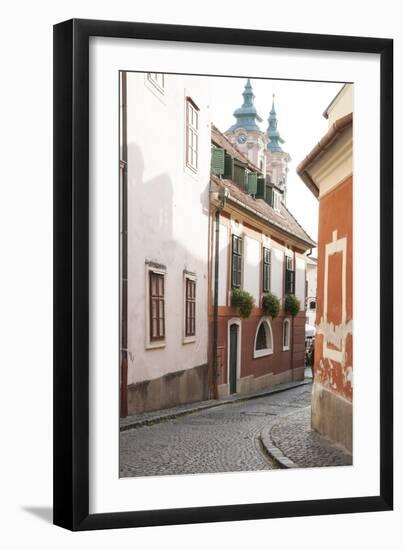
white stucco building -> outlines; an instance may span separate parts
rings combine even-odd
[[[121,172],[121,415],[131,414],[207,398],[207,350],[208,322],[207,317],[209,193],[211,123],[206,79],[189,76],[126,72],[121,74],[120,164]]]
[[[317,259],[310,256],[306,256],[306,281],[307,279],[306,288],[306,306],[307,324],[314,327],[316,323],[316,311],[317,289]]]

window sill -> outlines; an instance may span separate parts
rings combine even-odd
[[[262,350],[255,350],[253,356],[254,359],[274,354],[272,349],[264,349]]]
[[[283,351],[289,351],[290,349],[290,347],[288,346],[283,346]]]
[[[185,344],[194,343],[196,342],[196,336],[188,336],[183,338],[183,342],[182,342],[185,346]]]
[[[161,341],[149,342],[148,341],[145,347],[146,350],[157,349],[161,348],[166,347],[166,341],[164,340]]]

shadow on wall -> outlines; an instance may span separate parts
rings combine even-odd
[[[208,249],[208,223],[202,225],[206,228],[205,235],[200,233],[200,226],[195,216],[208,216],[208,205],[209,181],[200,196],[192,194],[200,191],[200,181],[194,187],[184,171],[180,180],[174,182],[166,172],[147,179],[145,162],[142,148],[132,141],[128,146],[128,275],[130,288],[130,277],[141,281],[145,267],[145,259],[167,266],[165,311],[167,346],[144,353],[144,346],[146,325],[145,320],[144,293],[136,291],[127,293],[131,302],[128,306],[128,327],[132,343],[128,353],[129,384],[132,388],[132,408],[139,412],[172,406],[179,402],[196,401],[207,397],[207,381],[208,275],[207,253]],[[190,346],[183,347],[183,270],[197,274],[197,300],[196,313],[198,320],[196,331],[199,336]],[[191,378],[191,373],[186,373],[188,379],[179,381],[191,367],[203,367],[203,375]],[[146,395],[141,387],[133,388],[141,383],[155,381],[147,385]],[[169,376],[166,380],[157,384],[156,379]],[[138,406],[134,406],[133,399],[138,400]],[[171,376],[178,372],[178,380]]]

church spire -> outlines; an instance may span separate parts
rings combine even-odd
[[[277,119],[277,115],[274,102],[275,94],[273,94],[272,98],[272,107],[269,115],[268,122],[269,124],[267,130],[267,135],[270,140],[266,147],[273,152],[282,152],[281,144],[285,142],[281,137],[279,132],[277,128],[278,121]]]
[[[229,128],[228,132],[236,130],[238,128],[244,128],[245,130],[260,131],[260,129],[257,123],[262,121],[262,118],[257,113],[254,103],[254,94],[250,80],[248,77],[244,90],[242,94],[244,99],[241,107],[235,110],[233,114],[236,119],[236,123]]]

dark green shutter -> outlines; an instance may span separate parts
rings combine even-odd
[[[226,152],[225,153],[225,161],[224,174],[224,178],[227,179],[233,180],[234,178],[234,160],[232,156]]]
[[[247,177],[247,190],[248,194],[252,195],[256,195],[257,191],[257,173],[255,172],[248,172]]]
[[[225,170],[225,153],[224,149],[216,148],[212,148],[211,153],[211,170],[214,175],[219,176],[223,175]]]
[[[245,177],[246,177],[244,168],[236,164],[235,163],[234,172],[234,181],[239,185],[242,190],[245,190]]]
[[[257,178],[257,187],[256,198],[260,198],[265,199],[266,195],[266,182],[265,178],[261,177]]]
[[[272,206],[272,187],[268,185],[266,185],[266,195],[265,199],[267,203],[271,206]]]

